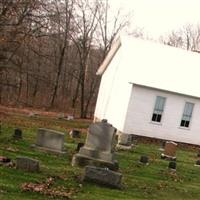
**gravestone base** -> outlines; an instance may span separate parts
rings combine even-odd
[[[116,150],[131,150],[135,149],[135,145],[131,144],[133,145],[126,146],[126,145],[117,144],[116,146]]]
[[[121,183],[122,175],[121,173],[115,172],[110,170],[106,168],[103,168],[91,166],[86,166],[85,171],[83,178],[83,181],[92,182],[101,185],[113,188],[121,189],[122,187]]]
[[[160,147],[158,150],[163,152],[164,150],[164,148]]]
[[[87,157],[80,154],[75,154],[73,157],[72,162],[72,166],[75,166],[84,167],[88,165],[99,167],[110,168],[108,169],[113,170],[115,171],[119,169],[119,166],[117,161],[115,160],[112,162],[107,162],[103,160],[91,158],[92,157]]]
[[[49,153],[62,155],[67,153],[67,152],[63,150],[64,151],[61,151],[49,148],[45,147],[42,147],[34,144],[34,145],[31,146],[41,151],[43,151]]]
[[[176,157],[171,156],[167,155],[166,156],[163,152],[161,155],[161,159],[169,160],[172,161],[176,161]]]

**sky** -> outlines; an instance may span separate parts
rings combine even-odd
[[[161,35],[164,35],[171,32],[172,30],[176,30],[182,27],[187,24],[195,24],[200,23],[200,0],[109,0],[111,9],[115,9],[122,8],[124,13],[131,13],[131,29],[136,26],[143,29],[144,32],[148,34],[152,37],[157,38]]]

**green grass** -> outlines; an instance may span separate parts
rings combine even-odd
[[[90,122],[78,120],[72,121],[67,121],[50,118],[44,118],[40,117],[30,118],[23,116],[14,115],[5,117],[2,121],[2,133],[0,133],[0,156],[6,156],[14,160],[19,156],[27,156],[39,160],[41,169],[39,173],[30,173],[3,166],[0,166],[0,199],[5,200],[43,200],[52,199],[52,197],[32,192],[25,192],[20,189],[21,185],[26,182],[31,182],[36,183],[45,181],[49,177],[55,177],[55,181],[52,187],[57,188],[62,187],[64,191],[68,191],[75,190],[71,199],[81,200],[85,199],[90,200],[142,200],[146,199],[159,200],[168,200],[172,199],[185,200],[196,200],[200,199],[200,168],[194,166],[196,159],[196,152],[187,150],[178,150],[177,155],[177,174],[175,175],[168,171],[168,161],[160,159],[160,152],[157,145],[151,144],[139,144],[135,150],[131,151],[118,151],[116,154],[120,167],[120,171],[123,175],[122,181],[124,188],[121,190],[112,189],[101,187],[91,183],[81,183],[80,178],[83,172],[83,169],[71,167],[71,160],[76,148],[77,143],[85,140],[86,130]],[[66,132],[73,128],[82,129],[83,133],[82,139],[77,140],[70,139],[67,135],[65,144],[68,154],[60,156],[50,154],[33,149],[30,145],[35,142],[37,127],[44,127]],[[19,141],[12,140],[13,129],[17,127],[23,129],[23,140]],[[139,164],[138,161],[141,155],[148,155],[150,158],[150,163],[147,167]],[[57,200],[64,199],[56,197]]]

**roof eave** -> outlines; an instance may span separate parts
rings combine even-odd
[[[102,75],[105,71],[110,63],[117,52],[121,45],[121,40],[119,36],[112,45],[111,48],[103,62],[100,66],[96,73],[96,75]]]
[[[158,91],[167,92],[169,93],[183,96],[197,99],[200,99],[200,97],[198,96],[193,95],[189,94],[187,94],[183,93],[170,90],[160,88],[146,85],[142,84],[140,84],[132,82],[127,82],[130,84],[146,88],[153,89]]]

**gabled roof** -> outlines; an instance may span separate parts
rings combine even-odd
[[[173,47],[150,41],[138,39],[133,37],[128,36],[124,37],[120,37],[117,41],[118,45],[113,45],[113,46],[105,59],[103,63],[98,70],[97,74],[102,75],[109,65],[117,51],[122,47],[121,65],[126,71],[127,82],[133,83],[163,90],[179,93],[196,97],[200,97],[200,54],[195,52],[188,51],[178,48]]]

